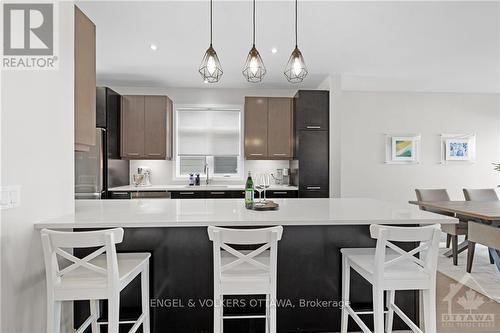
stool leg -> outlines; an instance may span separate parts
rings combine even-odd
[[[270,329],[270,309],[271,303],[270,295],[266,295],[266,313],[265,328],[265,332],[268,333],[269,333]]]
[[[214,295],[214,308],[213,306],[214,315],[213,319],[214,325],[214,333],[222,333],[222,317],[223,313],[222,310],[221,296],[217,295]]]
[[[384,333],[384,291],[374,286],[373,289],[373,307],[374,329],[373,333]]]
[[[94,318],[91,325],[92,333],[99,333],[100,331],[98,323],[98,320],[100,316],[99,305],[99,300],[90,300],[90,310],[91,316],[95,317]]]
[[[341,333],[348,333],[348,313],[345,308],[346,305],[349,305],[350,281],[350,266],[347,260],[343,254],[342,259],[343,264],[342,267],[342,298],[341,321]]]
[[[448,234],[446,236],[446,248],[449,248],[450,246],[451,240],[451,236],[452,235]]]
[[[437,327],[436,324],[436,295],[435,282],[431,289],[423,290],[422,295],[423,295],[424,317],[425,333],[432,332],[436,332]]]
[[[277,325],[276,320],[277,317],[276,306],[270,306],[270,333],[276,333],[277,331]]]
[[[149,261],[145,265],[144,269],[141,273],[141,280],[142,308],[142,312],[145,315],[143,323],[143,333],[150,333],[150,319],[149,296]]]
[[[388,311],[386,319],[386,333],[392,333],[393,321],[394,315],[394,311],[391,306],[395,301],[395,291],[393,290],[387,290],[387,305]]]
[[[117,294],[114,294],[108,298],[108,333],[118,333],[119,331],[119,315],[120,297],[119,293],[115,293]]]
[[[54,301],[54,300],[52,295],[48,295],[47,298],[47,333],[60,333],[61,317],[61,301]]]

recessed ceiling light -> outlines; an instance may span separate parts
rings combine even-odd
[[[150,49],[154,51],[156,51],[158,48],[156,44],[150,44]]]
[[[274,55],[275,54],[278,52],[277,48],[272,48],[271,51]]]

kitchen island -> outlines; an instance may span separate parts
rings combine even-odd
[[[278,211],[259,212],[244,209],[243,200],[233,199],[180,200],[159,199],[141,200],[82,200],[76,202],[75,214],[40,222],[34,226],[40,228],[84,230],[117,227],[123,227],[125,231],[124,241],[116,246],[119,252],[141,252],[146,251],[151,253],[151,308],[153,332],[199,333],[212,331],[212,309],[209,302],[213,295],[213,268],[212,245],[208,238],[206,227],[210,225],[245,228],[278,225],[284,226],[283,237],[278,246],[278,332],[319,332],[338,331],[340,327],[341,271],[340,249],[344,247],[375,247],[375,241],[370,238],[368,225],[375,224],[408,225],[457,223],[457,219],[422,211],[407,204],[395,204],[371,199],[351,198],[336,199],[292,199],[274,200],[281,205]],[[351,301],[355,308],[371,307],[371,286],[358,275],[353,272]],[[418,298],[416,292],[397,292],[396,302],[412,319],[418,322]],[[228,320],[225,326],[226,332],[263,332],[262,319],[246,320]],[[138,285],[133,283],[131,287],[123,291],[122,302],[124,314],[138,312],[139,301],[137,293]],[[237,306],[227,307],[228,313],[255,312],[261,309],[247,299],[243,308]],[[85,317],[89,305],[75,304],[75,325]],[[406,328],[400,321],[395,321],[395,329]],[[88,252],[79,250],[76,255],[84,255]]]

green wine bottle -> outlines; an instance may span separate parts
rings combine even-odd
[[[254,202],[254,186],[253,181],[251,176],[251,172],[248,172],[248,177],[246,181],[245,190],[245,207],[250,210],[253,206]]]

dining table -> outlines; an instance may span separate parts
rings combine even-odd
[[[455,216],[460,216],[461,219],[468,218],[471,222],[484,223],[496,227],[500,227],[500,201],[421,201],[409,201],[410,204],[418,205],[420,207],[427,210],[438,211],[455,214]],[[493,248],[489,248],[489,254],[499,271],[500,271],[500,258],[499,251]],[[466,248],[468,244],[467,238],[461,243],[459,245],[459,251]],[[451,250],[444,254],[451,257]]]

